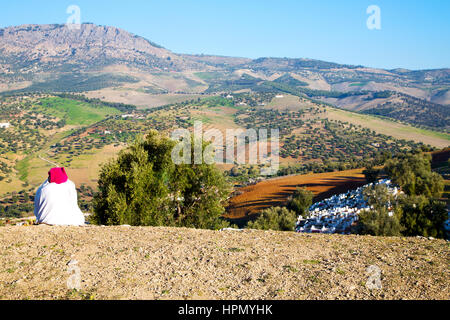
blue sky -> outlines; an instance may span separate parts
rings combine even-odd
[[[148,39],[178,53],[200,53],[254,58],[261,57],[279,57],[310,58],[342,63],[390,69],[399,67],[411,69],[424,69],[450,67],[450,1],[446,0],[259,0],[120,0],[30,0],[10,1],[2,0],[0,15],[0,27],[32,23],[65,23],[68,17],[66,10],[69,5],[78,5],[81,10],[81,21],[119,27]],[[381,30],[369,30],[365,24],[369,16],[366,12],[368,5],[377,5],[381,10]]]

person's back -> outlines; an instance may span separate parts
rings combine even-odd
[[[72,225],[77,226],[84,225],[85,221],[84,216],[78,206],[77,199],[77,194],[75,184],[69,180],[65,172],[64,168],[55,168],[49,171],[49,179],[44,182],[39,188],[36,193],[35,200],[35,208],[34,213],[36,217],[36,222],[40,224],[57,225]]]

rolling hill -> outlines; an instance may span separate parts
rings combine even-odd
[[[64,25],[25,25],[0,29],[0,93],[43,92],[85,92],[88,96],[116,102],[126,102],[145,107],[152,107],[192,98],[192,94],[198,95],[245,91],[265,92],[269,91],[284,92],[326,102],[347,109],[368,112],[439,130],[448,130],[450,95],[450,69],[428,70],[409,70],[401,69],[387,70],[340,64],[310,59],[270,58],[251,59],[205,55],[190,55],[174,53],[146,39],[114,27],[99,26],[92,24],[83,24],[79,30],[70,30]],[[424,118],[425,113],[439,119],[436,123]],[[379,93],[387,91],[393,92],[396,99]],[[378,110],[378,105],[389,105]],[[406,110],[407,116],[400,116]]]

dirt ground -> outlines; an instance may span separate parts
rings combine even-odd
[[[138,227],[105,227],[97,226],[81,227],[18,226],[0,228],[0,299],[7,299],[367,299],[449,299],[449,245],[447,241],[421,238],[384,238],[360,236],[314,235],[265,231],[214,231],[187,229]]]

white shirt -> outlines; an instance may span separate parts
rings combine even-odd
[[[85,224],[84,216],[78,206],[77,199],[77,193],[75,185],[71,180],[61,184],[49,183],[47,179],[38,189],[36,193],[34,213],[35,214],[37,223],[42,223],[52,225],[63,225],[80,226]]]

